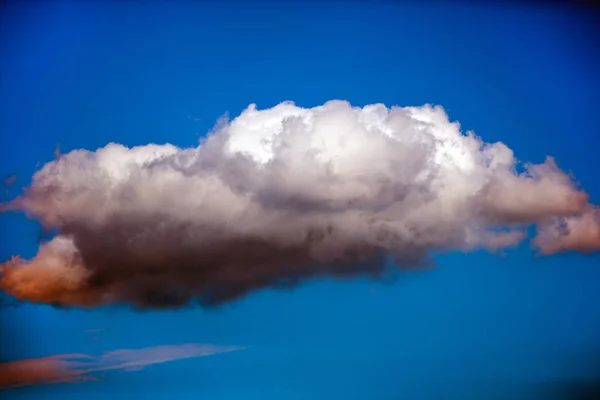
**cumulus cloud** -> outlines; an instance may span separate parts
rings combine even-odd
[[[95,151],[77,150],[62,155],[35,174],[31,187],[4,208],[23,211],[60,234],[42,246],[32,260],[15,257],[2,265],[0,288],[19,299],[61,305],[94,306],[117,303],[143,307],[178,307],[195,301],[208,306],[235,299],[254,289],[293,284],[315,276],[381,276],[390,265],[384,261],[391,255],[397,267],[425,265],[431,251],[487,249],[494,251],[522,243],[527,226],[537,225],[539,233],[532,243],[545,253],[573,250],[594,251],[600,249],[598,212],[572,178],[549,157],[542,164],[519,163],[505,143],[486,143],[472,132],[462,133],[458,123],[450,121],[442,107],[387,107],[381,104],[353,107],[343,100],[308,109],[286,102],[262,111],[251,105],[232,121],[222,120],[196,148],[152,144],[131,148],[112,143]]]
[[[0,388],[10,388],[33,385],[61,383],[72,383],[95,379],[98,372],[111,370],[136,371],[150,365],[163,363],[181,359],[201,357],[226,352],[240,350],[244,348],[231,346],[223,347],[211,345],[186,344],[151,347],[138,349],[125,349],[108,352],[98,358],[85,354],[66,354],[14,361],[0,364]]]

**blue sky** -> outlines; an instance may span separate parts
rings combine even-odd
[[[26,186],[38,163],[50,161],[57,143],[63,152],[81,148],[94,149],[113,141],[130,146],[154,142],[193,147],[226,111],[234,117],[252,102],[265,109],[288,99],[303,107],[317,106],[331,99],[344,99],[356,106],[381,102],[390,105],[442,104],[451,118],[489,141],[507,142],[519,159],[540,162],[549,154],[574,175],[597,205],[600,201],[596,154],[600,146],[600,84],[597,33],[591,13],[559,6],[502,4],[468,6],[464,3],[417,6],[412,4],[317,2],[278,4],[274,2],[175,3],[155,2],[5,2],[0,17],[0,176],[17,175],[17,187]],[[501,256],[484,253],[437,255],[437,269],[403,274],[392,284],[364,281],[314,281],[288,291],[261,291],[215,310],[189,309],[165,312],[136,312],[121,307],[88,311],[31,305],[0,308],[2,361],[75,353],[98,355],[114,350],[191,343],[250,346],[242,351],[164,363],[129,373],[109,372],[99,381],[30,387],[7,391],[7,398],[95,399],[121,393],[134,398],[302,399],[495,398],[525,399],[562,398],[565,385],[593,379],[600,371],[597,360],[600,343],[600,275],[598,255],[569,254],[536,258],[526,244]],[[0,214],[0,260],[19,254],[29,258],[36,253],[37,225],[21,214]]]

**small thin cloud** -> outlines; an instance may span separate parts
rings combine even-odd
[[[98,379],[94,373],[102,371],[138,371],[148,366],[183,359],[202,357],[220,353],[241,350],[245,347],[233,346],[222,346],[193,344],[159,346],[137,349],[121,349],[108,352],[98,357],[85,354],[63,354],[31,359],[19,360],[0,364],[0,389],[44,384],[73,383]]]
[[[60,148],[60,144],[57,144],[57,145],[53,154],[55,160],[61,159],[60,158],[62,154]]]
[[[0,364],[0,388],[10,388],[33,385],[63,383],[73,383],[93,379],[91,376],[86,376],[93,362],[93,358],[85,354],[64,354],[38,358],[21,360]]]
[[[95,341],[99,340],[102,335],[105,331],[105,329],[103,328],[98,328],[96,329],[90,329],[84,330],[84,334],[85,333],[89,336],[91,336],[91,340],[94,341]]]
[[[15,174],[11,174],[3,180],[3,186],[4,184],[5,188],[9,188],[15,183],[17,179],[17,175]]]
[[[3,197],[4,195],[7,200],[10,196],[10,193],[14,186],[16,181],[17,181],[17,175],[13,173],[13,174],[8,175],[3,179],[2,180],[2,186],[4,190]]]

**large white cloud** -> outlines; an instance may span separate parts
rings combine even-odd
[[[471,132],[462,133],[458,122],[451,122],[442,107],[387,107],[381,104],[353,107],[345,101],[332,101],[308,110],[287,102],[263,111],[252,105],[231,122],[222,121],[198,147],[183,149],[170,145],[149,145],[130,149],[114,143],[95,151],[75,150],[48,164],[34,176],[31,187],[7,207],[21,209],[39,219],[44,225],[58,229],[59,236],[42,246],[34,260],[15,259],[3,265],[1,288],[20,299],[70,305],[96,305],[108,303],[127,303],[142,307],[177,306],[196,300],[208,304],[230,300],[258,287],[293,283],[317,275],[380,274],[386,267],[383,258],[392,253],[400,266],[423,264],[432,250],[502,249],[524,241],[526,227],[536,223],[539,232],[533,243],[544,253],[573,250],[590,251],[600,250],[600,224],[597,208],[589,204],[587,195],[549,157],[543,164],[524,164],[524,172],[518,173],[514,153],[503,143],[485,143]]]

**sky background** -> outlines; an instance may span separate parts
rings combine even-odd
[[[184,147],[195,146],[225,112],[234,118],[252,102],[265,109],[288,99],[303,107],[314,107],[332,99],[345,99],[357,106],[380,102],[390,105],[441,104],[453,119],[488,142],[503,141],[523,160],[542,163],[546,155],[554,155],[560,167],[572,172],[597,205],[600,201],[597,154],[600,147],[600,55],[595,11],[559,5],[496,3],[487,6],[437,2],[423,7],[412,3],[272,2],[174,3],[158,2],[24,2],[4,2],[0,7],[0,177],[18,176],[15,186],[1,194],[7,199],[28,183],[38,164],[50,161],[58,143],[62,152],[83,148],[93,150],[114,141],[128,146],[167,142]],[[565,399],[600,376],[600,256],[573,254],[537,258],[527,244],[499,256],[486,253],[436,255],[437,269],[400,274],[393,282],[349,281],[314,281],[291,290],[260,291],[219,309],[139,312],[119,307],[88,311],[33,305],[0,308],[0,361],[7,361],[69,353],[100,355],[113,350],[194,343],[252,347],[206,358],[192,358],[151,366],[137,372],[108,371],[99,381],[28,387],[5,392],[6,398],[98,399],[121,393],[129,398],[218,399],[483,399]],[[39,227],[21,214],[0,214],[0,261],[18,253],[27,258],[36,254]]]

